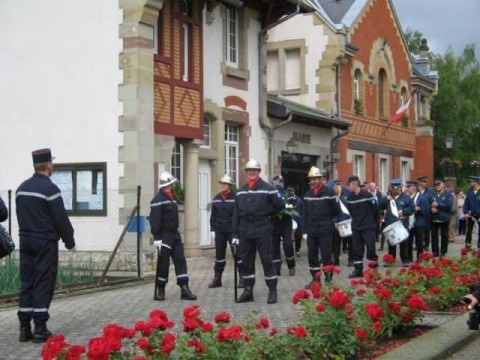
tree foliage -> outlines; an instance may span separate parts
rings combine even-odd
[[[408,50],[413,54],[417,55],[419,54],[419,50],[423,36],[423,35],[420,31],[411,29],[408,26],[404,33],[404,36],[408,46]]]

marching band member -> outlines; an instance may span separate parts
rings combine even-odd
[[[410,235],[408,241],[408,261],[413,263],[413,244],[414,240],[417,254],[417,262],[419,259],[420,255],[423,251],[425,229],[427,220],[427,216],[429,209],[429,204],[426,196],[422,195],[418,190],[416,181],[407,181],[407,192],[413,202],[415,208],[414,212],[409,218]]]
[[[432,243],[432,252],[434,257],[445,256],[448,250],[449,236],[449,225],[453,200],[453,196],[452,193],[445,189],[445,182],[441,179],[436,179],[434,185],[435,192],[432,198],[431,207],[431,215],[432,227],[431,231]],[[439,231],[441,238],[441,242],[439,245]]]

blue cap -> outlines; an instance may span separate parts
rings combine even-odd
[[[331,180],[327,182],[326,186],[328,189],[332,189],[334,188],[336,184],[335,180]]]
[[[357,181],[360,185],[360,181],[359,177],[354,175],[355,176],[350,176],[348,179],[347,183],[350,184],[352,182]]]
[[[391,179],[390,182],[390,186],[395,187],[400,187],[402,183],[401,179],[395,178],[397,179]]]
[[[282,175],[278,174],[277,174],[273,176],[272,180],[278,180],[283,182],[283,178]]]
[[[413,180],[410,180],[406,182],[406,185],[409,186],[418,186],[418,182]]]
[[[434,180],[434,184],[439,184],[444,183],[444,180],[441,178],[437,178]]]

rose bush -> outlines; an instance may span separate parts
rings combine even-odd
[[[397,331],[413,325],[426,310],[443,310],[458,302],[463,295],[469,292],[471,286],[478,283],[480,278],[480,253],[464,248],[458,258],[434,258],[431,253],[423,253],[419,262],[396,271],[389,267],[383,274],[374,266],[365,271],[363,278],[352,280],[349,289],[332,286],[323,286],[318,282],[313,282],[309,289],[299,289],[292,295],[292,303],[301,307],[303,311],[303,320],[283,331],[271,327],[269,319],[264,317],[243,324],[235,323],[228,312],[218,312],[211,323],[202,319],[200,306],[196,305],[185,307],[183,314],[183,333],[172,332],[175,325],[163,310],[152,310],[147,320],[139,320],[129,329],[116,324],[109,324],[104,327],[101,336],[91,338],[86,346],[69,344],[63,335],[56,335],[49,338],[42,348],[42,358],[47,360],[60,359],[76,360],[81,359],[101,360],[114,359],[164,359],[169,358],[200,359],[343,359],[351,357],[363,346],[372,344],[380,337],[391,336]],[[338,267],[324,267],[321,271],[339,273]],[[392,264],[392,259],[386,256],[383,261]]]

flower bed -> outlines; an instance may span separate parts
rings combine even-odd
[[[146,321],[138,321],[129,329],[112,323],[105,327],[101,336],[92,338],[86,346],[69,345],[63,335],[52,336],[42,347],[42,359],[90,359],[94,360],[113,359],[162,359],[166,358],[197,359],[341,359],[353,357],[361,348],[370,347],[380,339],[384,339],[413,326],[426,310],[444,310],[457,303],[463,295],[470,292],[471,286],[478,283],[480,278],[480,252],[475,253],[463,248],[459,258],[433,258],[430,253],[422,253],[422,261],[396,271],[390,267],[383,274],[373,267],[365,271],[363,278],[352,280],[350,288],[322,287],[319,283],[313,284],[309,290],[301,289],[292,294],[292,302],[302,308],[304,316],[300,323],[283,331],[272,328],[266,316],[243,324],[233,322],[229,313],[223,312],[217,314],[213,323],[201,319],[201,310],[197,304],[184,308],[183,332],[177,334],[172,331],[174,324],[163,310],[153,310]],[[329,266],[321,270],[339,272],[340,268]],[[386,264],[393,260],[388,254],[383,259]]]

